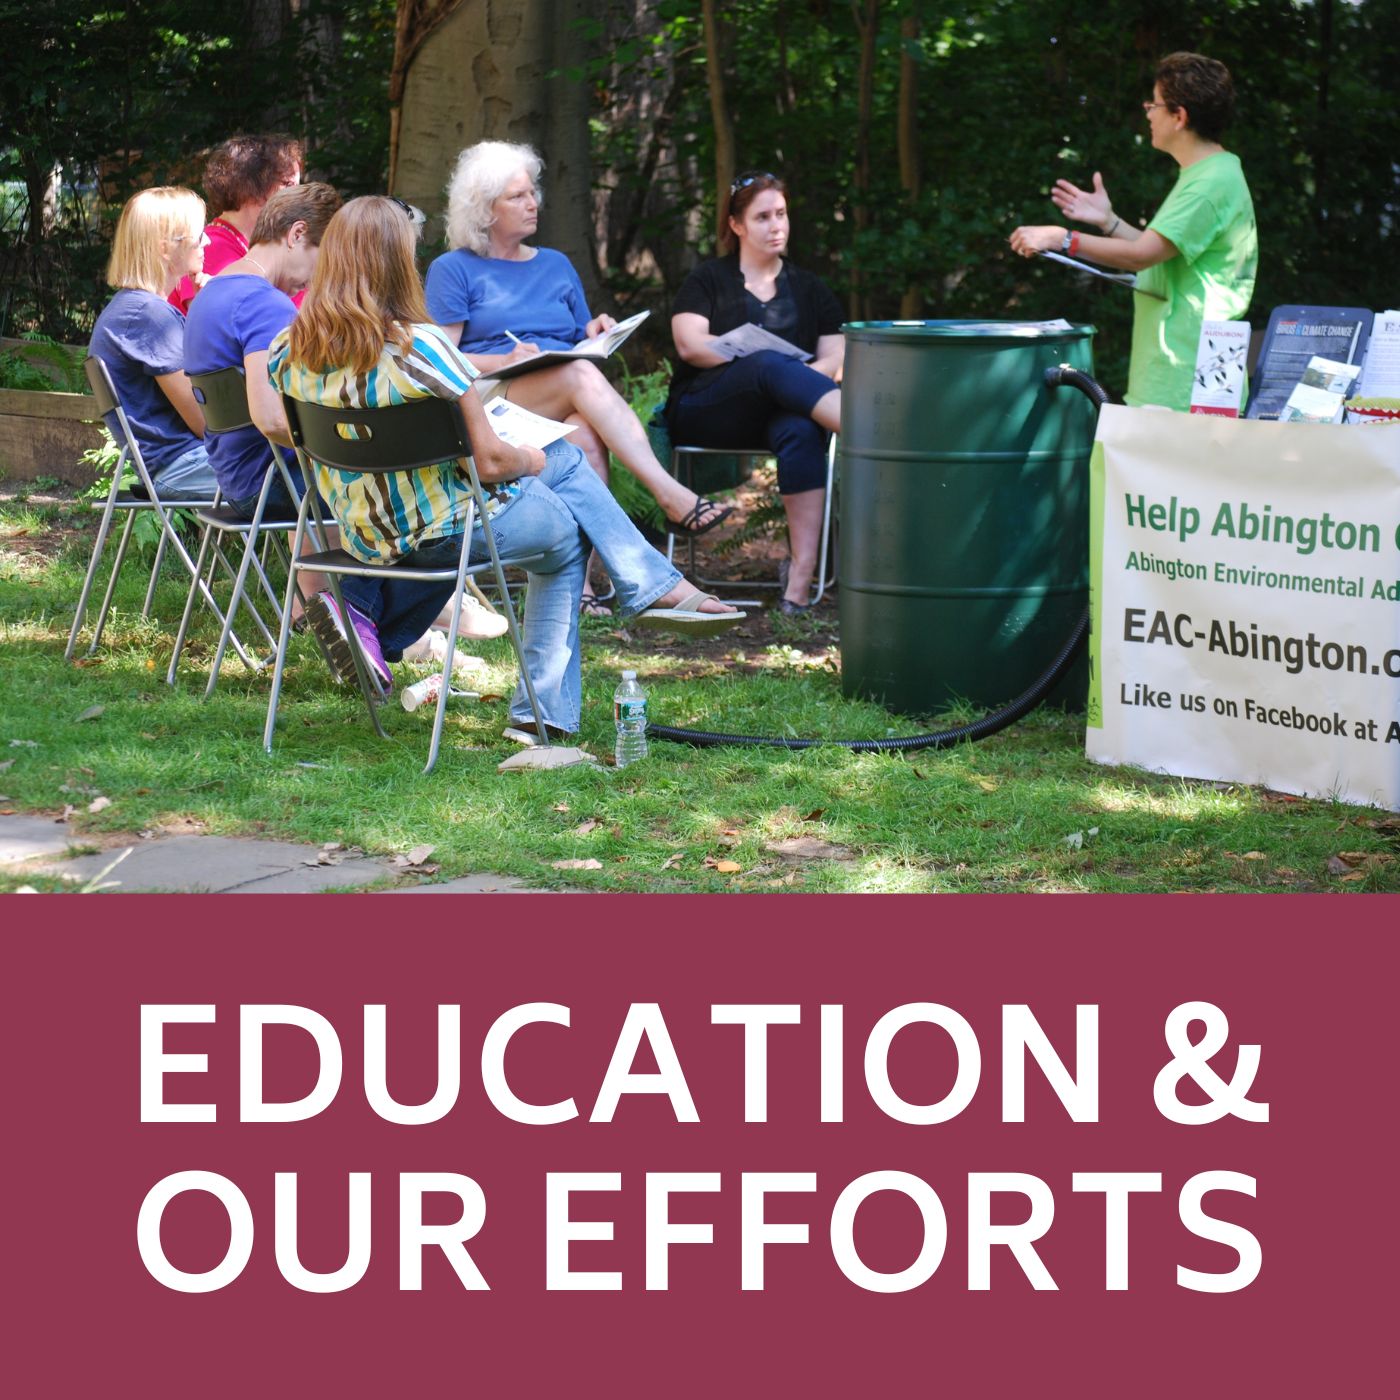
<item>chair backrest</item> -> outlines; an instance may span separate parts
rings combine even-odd
[[[243,370],[237,367],[189,376],[194,397],[203,407],[207,428],[215,432],[233,431],[252,425]]]
[[[299,401],[283,394],[283,401],[293,442],[310,458],[328,467],[354,472],[377,473],[412,470],[470,456],[472,450],[459,402],[431,396],[401,404],[369,408],[339,408]]]
[[[118,409],[119,405],[114,385],[107,367],[102,360],[94,356],[86,356],[83,362],[83,369],[90,388],[96,400],[99,414],[104,415]]]

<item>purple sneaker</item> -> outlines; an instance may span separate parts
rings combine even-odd
[[[306,601],[305,614],[309,625],[327,653],[338,679],[349,684],[358,684],[354,657],[339,608],[332,591],[324,590]],[[351,605],[347,604],[352,624],[373,678],[377,681],[383,694],[387,696],[393,690],[393,678],[382,652],[375,623]]]

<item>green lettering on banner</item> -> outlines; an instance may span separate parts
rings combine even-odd
[[[1086,726],[1101,729],[1103,721],[1102,675],[1103,669],[1102,645],[1103,635],[1102,603],[1103,599],[1103,551],[1106,475],[1106,464],[1103,444],[1096,438],[1092,447],[1089,467],[1090,559],[1089,605],[1090,619],[1089,650],[1089,686],[1086,707]]]

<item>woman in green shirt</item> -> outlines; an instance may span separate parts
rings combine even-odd
[[[1098,172],[1088,191],[1060,179],[1051,198],[1068,219],[1100,229],[1098,234],[1083,234],[1058,226],[1024,226],[1015,230],[1010,239],[1013,250],[1029,258],[1043,251],[1062,251],[1108,267],[1138,274],[1127,403],[1188,411],[1200,329],[1204,320],[1242,320],[1248,310],[1257,271],[1258,247],[1253,205],[1238,158],[1219,144],[1234,105],[1233,83],[1225,65],[1201,55],[1181,52],[1164,57],[1156,69],[1152,100],[1144,104],[1153,147],[1170,155],[1181,168],[1175,186],[1145,229],[1138,229],[1116,215]]]

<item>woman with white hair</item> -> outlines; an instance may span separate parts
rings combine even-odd
[[[538,225],[540,158],[530,146],[487,140],[462,151],[448,188],[447,234],[451,250],[433,261],[425,281],[429,314],[484,375],[548,349],[567,349],[615,324],[609,315],[591,316],[577,272],[563,253],[529,244]],[[656,459],[642,424],[594,363],[579,360],[518,377],[509,382],[509,398],[532,411],[576,426],[571,438],[606,481],[608,450],[649,489],[677,533],[701,534],[719,524],[731,511],[694,493],[674,479]]]

